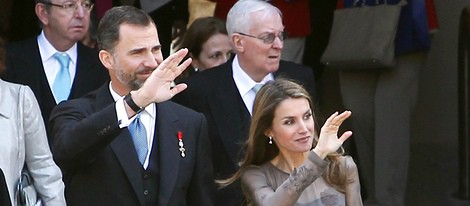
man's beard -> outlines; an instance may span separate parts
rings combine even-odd
[[[138,70],[132,73],[126,73],[121,69],[116,70],[116,76],[118,80],[132,90],[137,90],[141,88],[145,81],[146,80],[141,80],[137,78],[136,73],[137,73],[143,69],[141,69],[139,68]]]

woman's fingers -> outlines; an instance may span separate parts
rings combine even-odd
[[[352,136],[352,131],[346,131],[346,133],[345,131],[338,140],[342,143],[344,143],[348,138]]]
[[[338,130],[344,121],[345,120],[351,116],[351,111],[345,111],[340,114],[337,112],[333,113],[326,121],[324,125],[324,127],[326,127],[330,129]]]

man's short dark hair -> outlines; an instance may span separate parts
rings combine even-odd
[[[117,7],[114,7],[106,12],[102,19],[100,21],[98,28],[98,37],[97,35],[98,46],[100,50],[104,50],[112,52],[115,46],[119,40],[119,29],[122,24],[126,24],[145,27],[151,24],[155,25],[152,19],[148,14],[141,10],[131,6],[121,6]]]

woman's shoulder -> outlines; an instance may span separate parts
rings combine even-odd
[[[19,92],[23,93],[32,94],[32,90],[28,87],[30,86],[14,83],[10,82],[0,79],[0,93],[2,93],[2,96],[7,95],[7,93],[10,93],[16,97]]]
[[[34,95],[32,91],[28,86],[9,82],[0,79],[0,95],[4,101],[19,101],[20,98],[32,98]]]
[[[346,170],[347,175],[348,173],[348,177],[349,181],[358,181],[358,169],[356,164],[354,160],[351,156],[347,155],[340,157],[341,164],[345,166],[344,167]]]
[[[0,88],[3,90],[11,90],[18,91],[23,85],[18,84],[2,80],[1,78],[0,81]]]
[[[339,157],[341,164],[345,165],[348,170],[357,170],[357,166],[354,160],[351,156],[347,155],[346,155]]]

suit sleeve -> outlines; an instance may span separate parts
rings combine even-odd
[[[115,108],[115,104],[110,104],[96,113],[88,98],[82,98],[77,100],[67,101],[59,104],[53,111],[50,118],[52,142],[52,150],[56,161],[62,169],[71,169],[79,167],[92,161],[95,156],[115,138],[117,137],[120,131]]]

